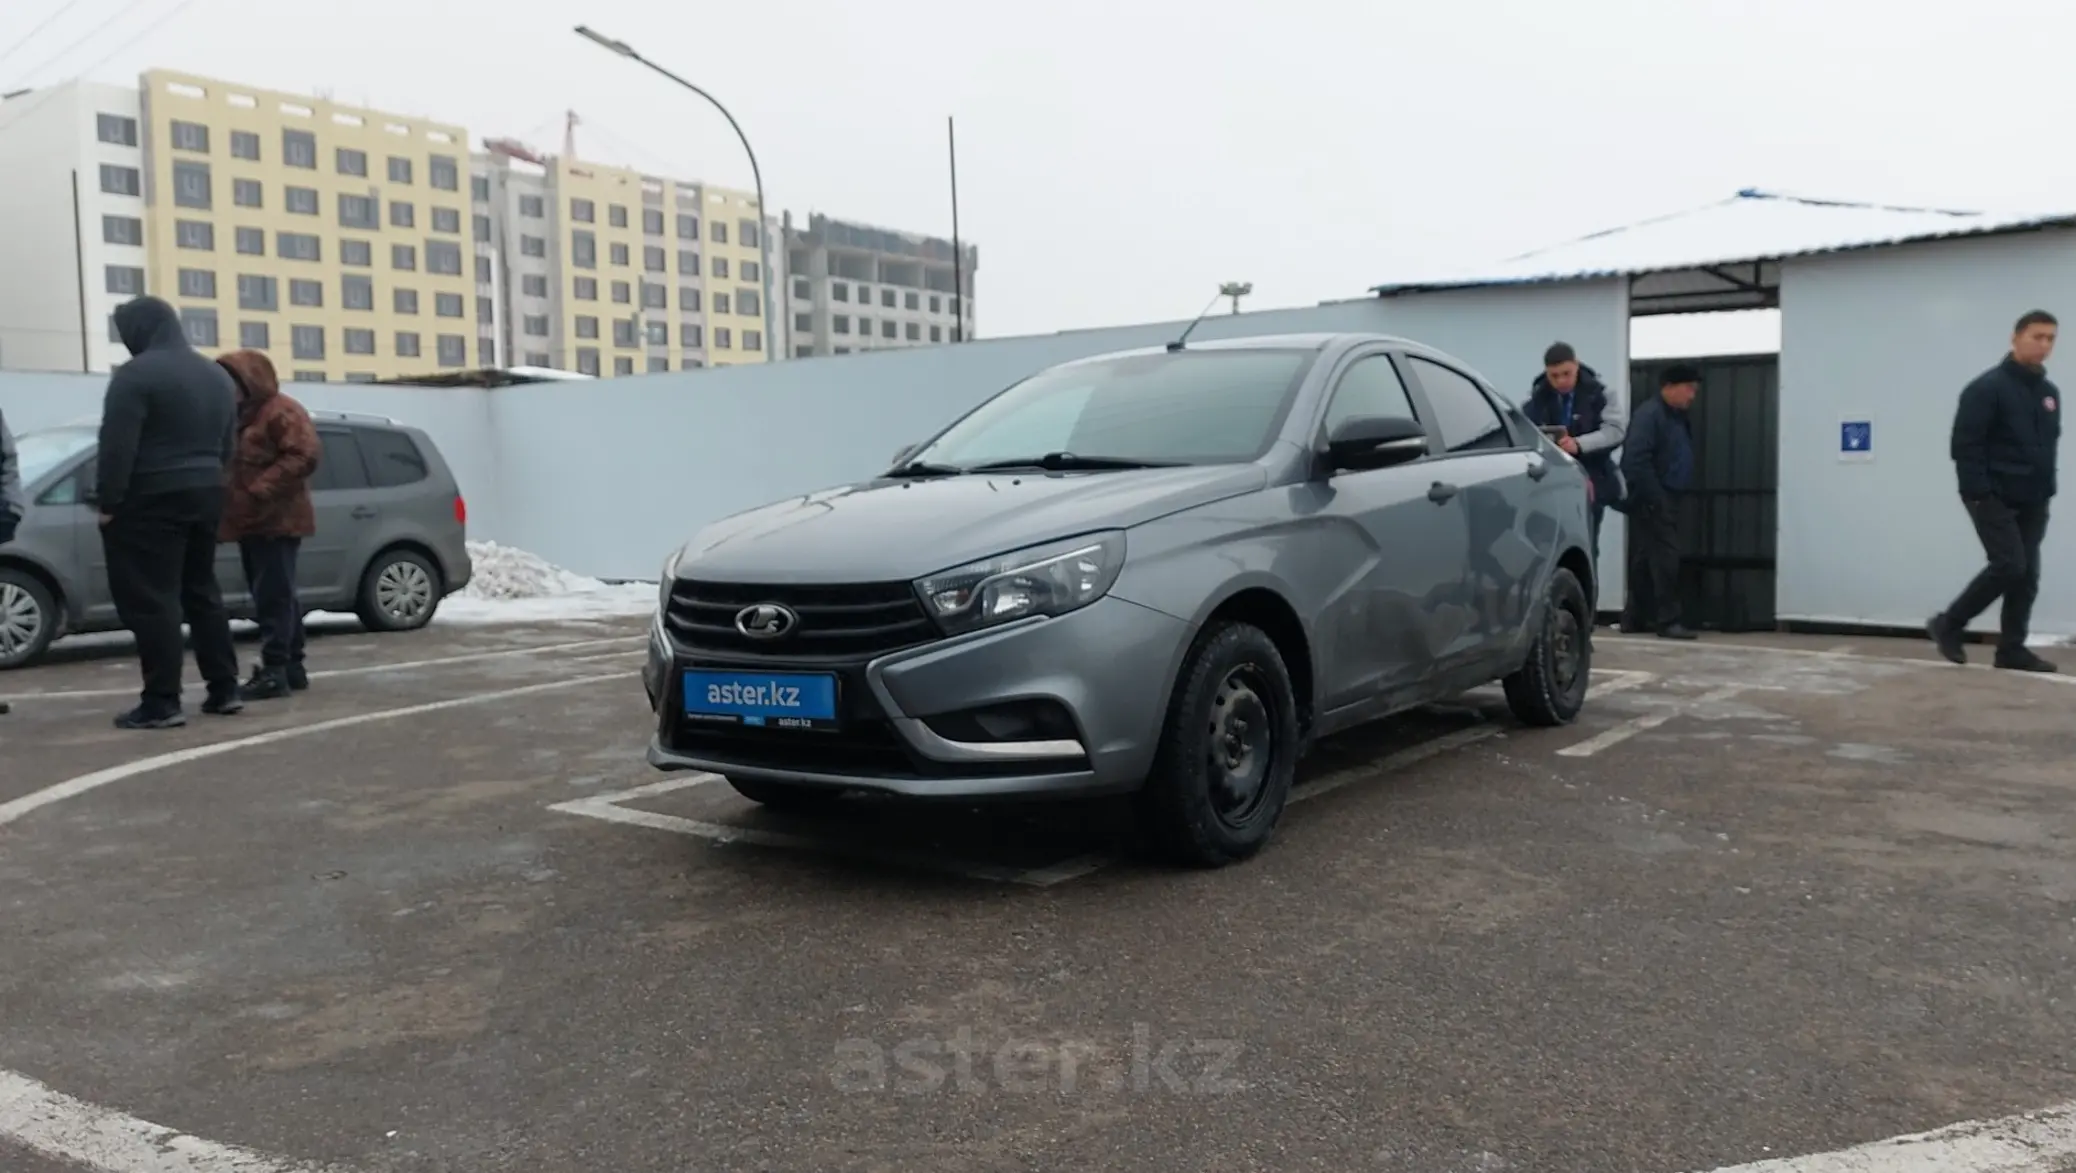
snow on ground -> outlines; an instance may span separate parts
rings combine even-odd
[[[493,542],[471,542],[467,543],[473,566],[471,582],[461,591],[444,599],[436,613],[434,623],[475,624],[618,617],[650,615],[655,609],[658,589],[655,583],[610,584],[566,570],[528,552]]]

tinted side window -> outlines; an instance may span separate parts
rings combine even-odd
[[[1409,359],[1417,378],[1426,392],[1436,418],[1434,422],[1442,437],[1445,448],[1452,453],[1511,448],[1514,442],[1500,415],[1480,388],[1467,377],[1446,367],[1418,357]]]
[[[374,487],[395,487],[423,481],[429,475],[426,462],[409,437],[401,432],[375,429],[360,429],[359,434],[361,450],[365,458]]]
[[[353,433],[344,429],[320,428],[319,433],[322,449],[319,466],[311,481],[313,492],[363,489],[370,486],[359,445]]]
[[[1418,419],[1418,414],[1398,373],[1386,356],[1376,355],[1359,360],[1345,371],[1334,391],[1324,424],[1328,434],[1347,419],[1361,417],[1388,417]]]

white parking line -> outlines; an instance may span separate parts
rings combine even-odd
[[[2076,1163],[2076,1101],[2039,1111],[1990,1120],[1965,1122],[1922,1133],[1905,1135],[1826,1153],[1775,1159],[1719,1168],[1712,1173],[2063,1173]]]
[[[44,1155],[82,1165],[102,1173],[348,1173],[338,1167],[280,1159],[241,1148],[219,1144],[61,1094],[26,1076],[0,1069],[0,1138],[16,1142]]]
[[[195,746],[136,760],[80,776],[44,788],[0,805],[0,827],[5,827],[39,808],[124,780],[155,771],[240,750],[376,722],[380,722],[605,681],[626,681],[624,673],[585,676],[477,694],[463,697],[360,714],[285,728],[255,735]]]
[[[627,643],[645,638],[639,634],[608,639],[596,639],[557,644],[514,648],[428,659],[323,670],[309,673],[313,681],[349,676],[370,675],[557,652],[579,651]],[[60,700],[128,697],[137,695],[138,688],[135,684],[120,688],[61,690],[0,694],[0,700],[14,701]]]
[[[1864,654],[1849,650],[1782,647],[1707,639],[1684,647],[1691,649],[1730,650],[1771,655],[1841,661],[1906,665],[1929,669],[1986,672],[2002,672],[2006,675],[2066,685],[2076,685],[2076,674],[2015,672],[1994,668],[1992,664],[1978,663],[1954,665],[1942,659]],[[1666,646],[1665,641],[1648,636],[1599,635],[1594,641],[1639,646]]]
[[[1747,689],[1746,685],[1734,685],[1715,690],[1684,703],[1679,703],[1633,718],[1588,739],[1555,751],[1558,756],[1588,757],[1665,723],[1701,705],[1728,699]]]

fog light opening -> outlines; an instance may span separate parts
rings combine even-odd
[[[937,735],[951,741],[984,744],[1043,741],[1079,741],[1078,731],[1064,706],[1053,700],[1036,699],[1006,702],[922,718],[925,724]]]

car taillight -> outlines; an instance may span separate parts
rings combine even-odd
[[[465,525],[467,520],[467,511],[465,501],[458,493],[454,499],[453,506],[454,517],[457,523]]]

